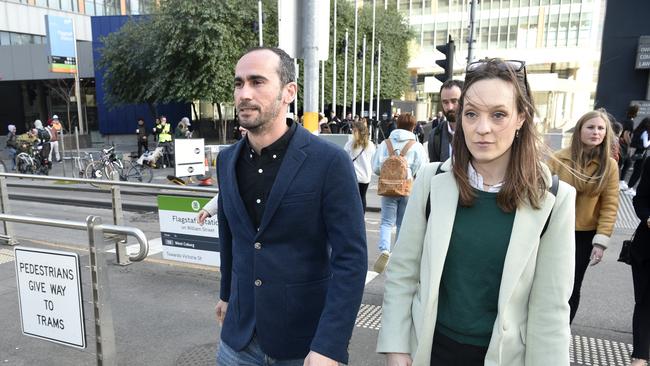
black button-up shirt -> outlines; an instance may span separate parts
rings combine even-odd
[[[250,145],[247,137],[237,161],[236,171],[238,186],[240,194],[249,216],[255,228],[259,228],[266,204],[268,198],[272,187],[291,139],[298,125],[288,118],[287,123],[289,128],[284,135],[270,145],[262,149],[259,156]]]

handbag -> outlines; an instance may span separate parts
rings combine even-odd
[[[634,233],[631,238],[628,240],[624,240],[622,246],[619,256],[618,261],[624,263],[631,265],[632,261],[631,249],[634,238]]]

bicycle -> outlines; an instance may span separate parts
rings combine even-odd
[[[26,141],[19,144],[19,152],[16,156],[16,170],[22,174],[37,174],[48,175],[52,164],[46,161],[48,160],[42,158],[42,146],[35,144],[30,146]]]
[[[121,159],[117,158],[115,151],[115,147],[113,146],[101,150],[99,160],[94,160],[92,154],[89,154],[90,160],[84,170],[85,177],[90,179],[118,181],[116,180],[146,183],[152,182],[153,177],[153,171],[151,167],[145,165],[135,164],[129,161],[125,164]],[[102,186],[100,183],[94,184],[90,184],[96,187]]]

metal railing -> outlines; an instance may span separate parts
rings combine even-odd
[[[147,257],[149,246],[145,234],[138,228],[107,224],[102,224],[100,216],[88,216],[85,222],[78,222],[47,218],[6,214],[0,214],[0,220],[4,223],[10,222],[87,231],[92,285],[91,289],[93,300],[93,308],[95,320],[96,360],[98,366],[117,366],[115,338],[112,312],[110,304],[110,290],[108,284],[108,277],[106,261],[102,248],[97,247],[105,242],[107,233],[122,236],[133,236],[139,241],[140,249],[136,255],[129,257],[130,261],[142,261]]]
[[[159,194],[159,190],[201,193],[211,197],[217,194],[219,190],[214,188],[145,183],[105,180],[101,180],[101,186],[97,191],[108,191],[110,188],[111,198],[111,203],[113,218],[113,224],[123,227],[123,213],[121,191],[121,187],[133,187],[153,190],[152,195]],[[83,178],[74,178],[51,176],[32,175],[9,173],[0,173],[0,214],[9,214],[9,198],[7,186],[7,178],[13,178],[28,179],[40,181],[63,181],[75,183],[97,184],[99,180]],[[126,240],[120,237],[115,237],[116,259],[118,264],[123,265],[127,265],[131,263],[131,258],[127,255],[126,244]],[[17,244],[10,221],[2,221],[2,225],[4,229],[4,235],[0,235],[0,240],[5,240],[8,245],[13,245]],[[78,187],[58,186],[57,189],[68,189],[73,192]],[[42,189],[47,189],[47,186],[43,186]]]

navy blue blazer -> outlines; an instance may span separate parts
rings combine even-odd
[[[367,252],[364,217],[353,165],[344,150],[313,135],[299,125],[292,138],[270,193],[259,229],[253,226],[239,193],[236,174],[236,161],[245,142],[241,141],[221,152],[218,157],[217,170],[220,192],[218,199],[218,217],[221,252],[221,283],[220,298],[229,303],[221,335],[222,341],[235,350],[240,351],[245,348],[255,333],[263,352],[276,359],[304,358],[312,350],[342,363],[347,363],[349,343],[362,297],[367,269]]]

